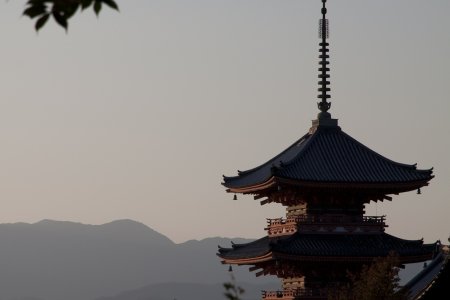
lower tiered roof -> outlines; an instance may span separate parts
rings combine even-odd
[[[402,263],[409,263],[423,261],[432,258],[439,250],[438,243],[424,244],[422,240],[404,240],[385,233],[371,234],[312,234],[310,233],[306,234],[298,232],[290,236],[272,237],[265,237],[249,243],[243,244],[233,244],[231,248],[219,248],[218,256],[223,259],[223,263],[245,265],[251,265],[263,262],[280,259],[286,259],[296,261],[350,261],[354,260],[371,262],[375,257],[386,256],[392,251],[396,252],[399,256]]]

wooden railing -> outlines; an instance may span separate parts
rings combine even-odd
[[[296,218],[291,217],[286,219],[281,218],[273,219],[267,219],[268,224],[268,228],[264,228],[268,231],[269,236],[276,235],[283,235],[295,233],[297,230],[297,223]]]
[[[289,300],[312,299],[327,299],[327,290],[323,289],[317,289],[306,288],[302,289],[292,290],[270,291],[262,291],[262,300]]]
[[[343,227],[349,227],[370,228],[383,231],[386,226],[385,221],[385,216],[360,216],[338,215],[300,215],[302,216],[289,217],[286,219],[282,218],[272,219],[267,219],[268,225],[266,229],[268,232],[269,236],[276,235],[285,235],[295,233],[300,227],[300,230],[315,227],[326,227],[330,228]]]

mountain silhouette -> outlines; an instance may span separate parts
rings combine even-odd
[[[5,300],[19,299],[66,300],[90,300],[127,291],[158,284],[178,283],[211,286],[221,289],[221,283],[229,280],[228,267],[221,264],[216,255],[218,245],[230,245],[231,240],[226,238],[210,238],[200,241],[193,240],[180,244],[176,244],[166,237],[143,224],[130,220],[120,220],[101,225],[88,225],[79,223],[44,220],[33,224],[20,223],[10,224],[0,224],[0,299]],[[234,272],[239,282],[258,283],[272,282],[272,278],[258,279],[245,268],[235,268]],[[236,243],[247,242],[250,240],[232,239]]]
[[[225,300],[224,294],[224,289],[222,284],[178,283],[166,283],[162,284],[157,284],[149,285],[145,287],[130,291],[123,292],[115,296],[99,298],[95,300],[175,300],[198,300],[202,299],[209,300]],[[279,288],[279,283],[254,284],[244,283],[243,286],[245,291],[241,298],[244,300],[261,300],[261,290],[267,289],[271,290]]]

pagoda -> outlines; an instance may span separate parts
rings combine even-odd
[[[347,271],[359,272],[363,265],[372,263],[375,258],[386,256],[391,252],[397,253],[401,264],[420,262],[432,259],[439,251],[439,242],[424,245],[423,240],[406,240],[386,233],[385,216],[365,216],[365,205],[372,201],[392,200],[392,196],[415,190],[419,193],[433,177],[432,169],[418,169],[416,164],[411,165],[395,162],[370,149],[344,132],[328,111],[331,106],[330,99],[328,26],[326,0],[322,0],[323,4],[320,23],[319,100],[318,107],[320,111],[308,132],[286,149],[262,165],[246,171],[238,171],[237,176],[229,177],[224,176],[223,184],[236,200],[238,194],[252,195],[263,204],[278,203],[286,207],[286,218],[267,219],[267,236],[247,244],[232,244],[231,248],[219,248],[218,255],[224,264],[251,266],[249,271],[256,271],[256,276],[274,275],[282,279],[282,290],[263,292],[262,299],[271,300],[325,299],[336,284],[345,282]]]

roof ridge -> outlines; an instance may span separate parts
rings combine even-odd
[[[409,168],[420,172],[428,172],[433,170],[433,167],[429,169],[417,169],[417,163],[411,164],[407,164],[398,162],[388,158],[385,156],[373,150],[367,146],[357,140],[345,132],[341,131],[344,137],[348,138],[349,139],[363,149],[366,150],[380,158],[385,160],[398,166],[403,167]]]
[[[316,139],[317,133],[320,130],[316,130],[312,133],[308,133],[311,135],[301,151],[297,155],[287,162],[283,162],[283,167],[288,167],[297,161],[303,156],[306,155],[307,152]]]
[[[238,170],[238,175],[236,176],[227,176],[223,175],[224,180],[225,179],[231,179],[238,178],[242,175],[245,175],[249,173],[253,172],[266,166],[270,164],[270,162],[273,167],[273,164],[277,162],[276,159],[284,154],[298,144],[302,142],[302,140],[307,139],[306,144],[310,138],[310,136],[314,136],[314,133],[307,132],[307,133],[302,136],[302,137],[298,139],[284,150],[275,156],[264,163],[254,168],[243,171]],[[285,161],[281,163],[285,164]],[[280,162],[282,161],[277,161]]]

